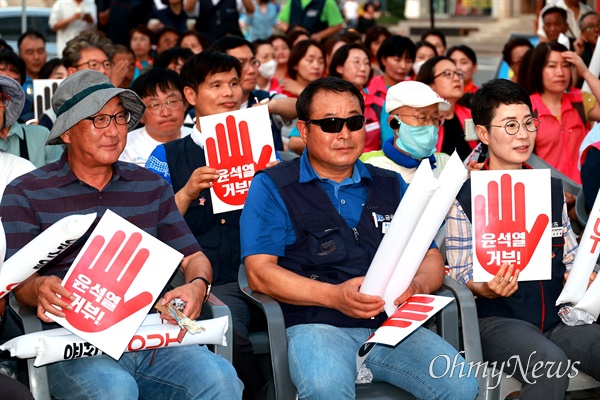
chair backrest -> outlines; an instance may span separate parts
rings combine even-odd
[[[551,169],[551,176],[562,180],[563,184],[563,188],[565,191],[574,195],[577,195],[581,189],[581,185],[574,181],[570,178],[561,172],[544,160],[535,154],[532,153],[530,157],[527,161],[528,165],[535,169]]]

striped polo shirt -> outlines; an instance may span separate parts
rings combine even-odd
[[[76,214],[86,214],[96,212],[98,216],[91,229],[73,245],[39,271],[43,275],[56,275],[63,278],[95,226],[108,208],[109,209],[186,256],[202,250],[176,207],[172,187],[162,178],[144,168],[130,163],[118,162],[113,165],[113,175],[109,183],[100,191],[78,179],[67,162],[67,150],[58,161],[37,169],[14,180],[7,186],[0,204],[0,214],[6,235],[7,249],[7,259],[51,225],[64,217]]]

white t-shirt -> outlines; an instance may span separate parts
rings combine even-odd
[[[344,4],[343,9],[344,17],[348,20],[356,20],[358,19],[358,15],[359,5],[357,1],[353,0],[347,0]]]
[[[12,180],[37,168],[28,160],[5,152],[0,152],[0,200],[2,196],[5,188]]]
[[[149,135],[144,127],[132,131],[128,133],[127,144],[123,152],[119,158],[120,161],[130,162],[138,165],[144,167],[148,158],[157,146],[164,143],[154,139]],[[183,138],[191,133],[192,129],[185,126],[181,128],[181,134],[180,138]]]
[[[84,31],[95,29],[97,22],[97,8],[94,0],[84,0],[79,4],[74,0],[59,0],[53,5],[49,19],[49,26],[53,30],[56,23],[72,16],[80,11],[84,14],[90,14],[94,22],[88,23],[82,19],[74,21],[69,24],[64,28],[58,31],[56,36],[57,54],[61,56],[67,42]]]

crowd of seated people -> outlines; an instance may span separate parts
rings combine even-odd
[[[290,345],[290,371],[301,398],[353,397],[354,378],[347,376],[357,349],[382,319],[381,298],[359,294],[360,281],[384,232],[363,233],[362,209],[367,206],[394,211],[422,160],[428,159],[437,178],[454,150],[471,170],[528,168],[524,155],[507,166],[502,157],[513,141],[528,143],[528,150],[583,187],[586,208],[589,213],[600,187],[600,124],[600,75],[588,69],[600,34],[600,14],[572,0],[556,1],[540,10],[538,45],[519,37],[507,41],[501,55],[511,69],[507,81],[477,82],[477,53],[467,45],[448,41],[441,30],[429,29],[416,41],[376,24],[380,2],[367,2],[346,20],[335,0],[270,2],[246,0],[198,1],[194,0],[126,1],[56,0],[48,24],[57,33],[58,57],[47,60],[45,36],[33,29],[22,34],[15,50],[0,39],[0,219],[8,226],[7,257],[33,235],[27,221],[18,221],[16,210],[38,219],[35,202],[22,201],[34,190],[44,197],[44,187],[31,182],[70,171],[69,178],[94,191],[131,191],[89,174],[93,164],[120,183],[120,173],[165,186],[164,207],[178,216],[170,222],[183,227],[179,245],[186,255],[184,293],[207,295],[209,290],[231,308],[233,324],[233,369],[205,351],[190,357],[190,365],[206,361],[233,383],[227,388],[232,396],[247,399],[266,399],[269,384],[253,353],[249,331],[261,318],[237,287],[238,266],[245,261],[252,289],[269,294],[282,304]],[[511,327],[532,340],[513,351],[524,354],[540,341],[549,352],[545,360],[578,359],[585,372],[600,380],[597,360],[567,347],[562,338],[574,334],[559,323],[543,327],[510,307],[533,288],[516,284],[512,267],[506,266],[492,282],[474,285],[466,242],[471,240],[468,181],[450,210],[447,221],[449,275],[468,287],[477,298],[485,360],[501,362],[510,355],[493,351],[490,344]],[[267,103],[275,150],[298,156],[292,163],[275,161],[254,180],[245,210],[214,214],[209,192],[219,173],[204,158],[200,118]],[[419,330],[415,340],[405,345],[407,361],[393,351],[372,354],[366,363],[379,379],[426,398],[473,398],[478,388],[471,378],[429,381],[421,369],[434,356],[421,348],[421,341],[431,341],[444,354],[455,357],[454,350],[439,337]],[[57,266],[52,263],[14,293],[18,301],[44,309],[64,305]],[[552,266],[563,272],[569,269],[578,246],[568,218],[574,218],[575,195],[557,190],[551,201],[559,213],[557,223],[564,228],[561,252],[553,255]],[[440,252],[433,242],[410,288],[398,300],[402,303],[411,293],[436,291],[445,270]],[[100,98],[97,109],[78,109],[77,120],[67,126],[61,101],[91,85],[85,79],[111,87],[112,98],[95,91],[85,95]],[[548,397],[566,391],[564,378],[529,386],[525,374],[521,399]],[[55,78],[61,82],[49,105],[35,115],[34,80]],[[98,163],[101,151],[86,153],[85,146],[114,130],[118,148]],[[222,389],[223,383],[200,374],[187,395],[198,399]],[[138,393],[144,399],[147,388],[139,380],[120,393],[92,384],[96,399]],[[52,376],[62,379],[78,370],[77,382],[85,381],[96,364],[52,368]],[[507,111],[522,125],[514,137],[490,124]],[[314,261],[326,238],[342,242],[325,261]],[[57,399],[77,395],[63,379],[64,387],[50,386]],[[599,339],[597,325],[576,337],[583,342]],[[25,388],[9,379],[14,398],[29,398]],[[0,298],[0,323],[16,324]],[[327,356],[345,365],[325,383],[318,382],[334,369]],[[106,374],[127,371],[126,367],[105,364]],[[108,126],[99,126],[96,116],[111,112]],[[314,349],[309,339],[318,334],[327,339]],[[3,354],[0,364],[14,368],[14,360]],[[343,272],[327,270],[330,264],[342,265]],[[553,296],[564,282],[551,282]],[[399,376],[408,372],[418,377],[412,381]],[[508,312],[499,314],[494,311],[498,303]],[[123,217],[133,216],[134,201]],[[69,185],[62,193],[69,204]],[[88,141],[81,136],[100,132]],[[327,349],[330,343],[339,343],[338,349]],[[173,375],[157,371],[158,378]],[[312,269],[324,271],[321,279]],[[298,213],[312,215],[305,221]]]

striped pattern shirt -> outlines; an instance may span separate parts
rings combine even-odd
[[[176,207],[172,187],[162,178],[144,168],[130,163],[118,162],[113,165],[113,175],[109,183],[100,191],[78,179],[67,162],[66,150],[59,160],[15,179],[7,187],[0,203],[0,214],[6,235],[7,259],[51,225],[66,216],[96,212],[98,216],[91,229],[79,240],[38,272],[43,275],[51,275],[64,276],[104,212],[109,209],[186,256],[202,250]]]

